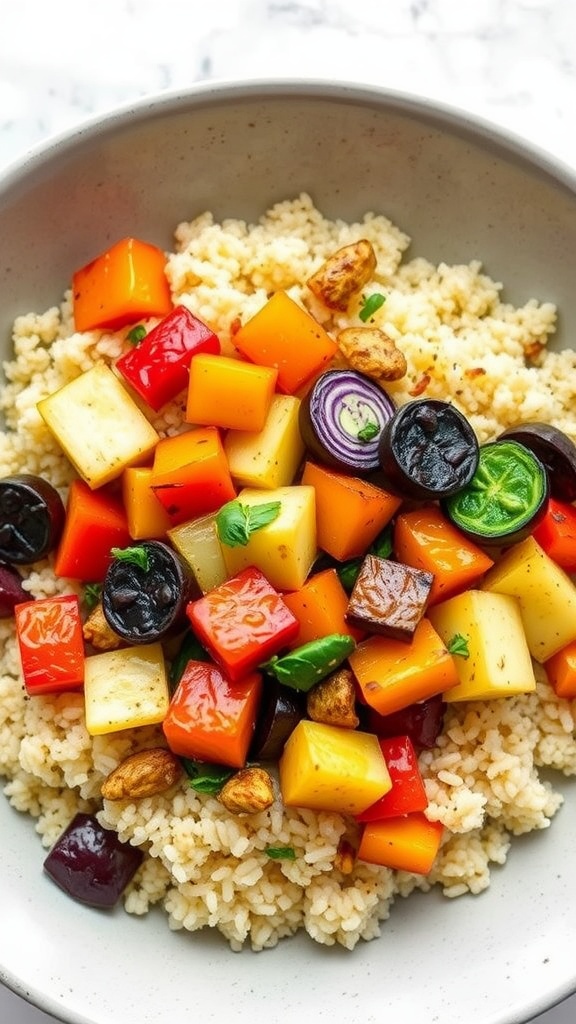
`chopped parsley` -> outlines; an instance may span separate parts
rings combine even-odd
[[[376,311],[382,307],[386,300],[386,297],[381,293],[376,293],[362,297],[362,305],[359,314],[360,319],[365,323],[371,318]]]
[[[460,656],[467,659],[470,655],[467,638],[460,634],[455,634],[448,643],[447,646],[448,651],[452,654]]]
[[[137,325],[130,330],[127,335],[127,339],[132,345],[137,346],[146,336],[147,332],[145,326],[141,325]]]
[[[140,546],[131,546],[122,549],[114,546],[111,550],[112,556],[117,559],[129,562],[137,566],[146,572],[149,570],[149,558],[148,553],[144,547]]]
[[[292,847],[284,846],[275,847],[271,846],[267,846],[264,851],[271,859],[278,860],[282,859],[287,860],[296,860],[296,853]]]

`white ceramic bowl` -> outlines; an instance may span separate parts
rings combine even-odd
[[[9,323],[17,313],[57,303],[73,269],[125,234],[140,235],[169,248],[175,223],[210,208],[219,216],[257,217],[272,202],[307,190],[325,214],[349,219],[369,209],[386,213],[414,238],[413,251],[437,260],[460,261],[481,258],[492,277],[505,281],[510,299],[522,301],[534,294],[557,302],[562,313],[558,344],[570,344],[576,321],[574,258],[576,251],[576,176],[545,155],[464,114],[408,96],[346,85],[280,81],[209,85],[140,102],[49,143],[11,170],[0,184],[0,336],[4,355],[9,351]],[[576,990],[576,899],[574,895],[575,785],[564,784],[568,799],[549,830],[515,841],[506,868],[494,870],[491,888],[484,895],[449,901],[434,893],[397,903],[380,939],[357,947],[354,952],[316,946],[303,937],[285,941],[271,952],[233,954],[217,935],[170,933],[161,914],[138,920],[118,911],[100,914],[65,899],[42,872],[43,853],[31,819],[21,817],[0,798],[0,979],[34,1004],[73,1024],[183,1024],[187,1022],[253,1024],[398,1021],[404,1024],[508,1024],[525,1021]]]

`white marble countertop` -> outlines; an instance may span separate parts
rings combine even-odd
[[[369,0],[157,0],[99,0],[98,4],[72,0],[0,0],[0,172],[28,149],[98,113],[143,96],[209,79],[280,77],[328,78],[378,85],[425,96],[457,106],[513,131],[576,168],[576,135],[573,130],[573,112],[576,106],[576,6],[572,0]],[[0,987],[0,1024],[49,1024],[53,1019]],[[576,1018],[576,996],[538,1018],[538,1024],[571,1024]]]

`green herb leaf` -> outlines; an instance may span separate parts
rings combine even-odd
[[[171,662],[168,674],[169,687],[171,692],[175,690],[182,676],[187,664],[190,660],[201,661],[205,661],[209,660],[208,653],[191,630],[187,630],[183,637],[180,646]]]
[[[220,541],[229,547],[246,546],[251,535],[276,519],[280,513],[281,507],[281,502],[275,501],[252,506],[243,504],[236,499],[225,504],[219,511],[215,519],[218,534]]]
[[[356,646],[354,639],[349,634],[331,634],[300,646],[282,657],[274,656],[260,667],[273,676],[282,684],[305,693],[317,683],[338,669]]]
[[[337,569],[338,576],[343,587],[347,593],[351,593],[357,578],[362,562],[362,558],[355,558],[342,563]]]
[[[389,524],[379,533],[368,549],[370,553],[382,558],[389,558],[393,549],[393,532],[392,528]]]
[[[347,593],[351,593],[357,578],[361,565],[363,561],[363,557],[358,557],[340,563],[336,563],[335,566],[341,583]],[[368,549],[368,553],[373,554],[382,558],[389,558],[393,549],[392,529],[389,524],[379,533]],[[334,563],[330,563],[329,567],[333,567]]]
[[[149,570],[149,560],[148,553],[144,547],[140,546],[131,546],[122,549],[117,547],[111,548],[111,555],[115,558],[129,562],[137,566],[146,572]]]
[[[447,646],[448,651],[452,654],[460,656],[466,659],[470,656],[467,638],[460,634],[455,634],[448,643]]]
[[[377,436],[380,430],[379,424],[375,421],[370,421],[357,433],[358,440],[365,442],[372,440],[376,436]]]
[[[132,345],[136,346],[143,340],[147,333],[146,328],[142,325],[137,325],[129,331],[127,335],[127,339]]]
[[[98,583],[89,583],[84,586],[83,598],[84,604],[88,611],[92,611],[98,604],[100,600],[102,591],[102,585]]]
[[[198,792],[211,795],[218,794],[228,779],[235,774],[235,770],[221,765],[208,763],[182,758],[182,763],[189,780],[190,787]]]
[[[296,860],[296,853],[292,847],[279,847],[267,846],[264,851],[271,859],[280,860],[280,859],[291,860]]]
[[[362,306],[359,312],[359,317],[363,322],[367,322],[380,307],[381,309],[387,298],[381,293],[374,293],[368,296],[363,296],[362,301]]]

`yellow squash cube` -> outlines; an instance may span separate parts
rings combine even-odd
[[[462,636],[467,643],[468,657],[454,655],[454,661],[459,680],[458,684],[443,693],[443,699],[448,702],[506,697],[534,691],[536,684],[532,661],[526,640],[518,600],[512,596],[475,590],[470,590],[436,605],[427,611],[428,617],[446,645],[456,636]]]
[[[505,551],[493,568],[488,571],[482,583],[482,589],[495,593],[510,594],[518,599],[524,630],[531,655],[536,661],[543,663],[568,644],[576,639],[576,586],[571,577],[552,560],[531,535]]]
[[[158,642],[146,645],[139,645],[88,656],[85,661],[85,680],[84,685],[86,725],[89,735],[98,735],[162,722],[167,714],[169,702],[169,691],[162,647]]]
[[[186,421],[198,425],[215,425],[225,429],[260,431],[264,426],[274,392],[278,373],[276,368],[255,365],[236,358],[207,353],[199,353],[191,360],[186,411]]]
[[[122,474],[122,497],[128,523],[128,527],[131,538],[135,540],[163,538],[172,524],[168,514],[155,495],[150,485],[152,473],[152,467],[127,467]]]
[[[243,505],[252,506],[275,501],[280,502],[280,512],[276,519],[252,534],[245,546],[232,546],[222,543],[222,552],[228,575],[233,576],[250,565],[259,568],[275,589],[288,591],[298,589],[306,579],[317,554],[315,502],[315,492],[313,487],[305,485],[294,485],[267,491],[245,488],[238,494],[238,501]]]
[[[232,478],[238,486],[271,489],[292,484],[304,453],[304,446],[299,428],[299,415],[300,401],[296,396],[275,394],[272,400],[264,427],[259,432],[232,430],[227,433],[224,442],[224,448]]]
[[[288,738],[279,762],[280,787],[284,805],[351,814],[360,813],[390,790],[392,785],[385,759],[376,736],[362,731],[342,728],[302,719]]]
[[[168,530],[168,537],[171,543],[184,559],[191,569],[199,589],[205,594],[225,581],[228,576],[215,524],[215,514],[211,514],[190,520]]]
[[[79,474],[92,489],[97,488],[120,476],[125,467],[144,463],[152,453],[159,439],[157,432],[123,386],[111,368],[104,364],[97,364],[37,404],[38,411],[48,427]]]

